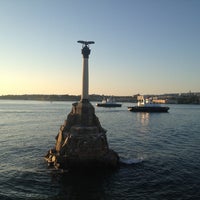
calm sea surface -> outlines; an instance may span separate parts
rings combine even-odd
[[[42,199],[53,200],[63,199],[70,200],[84,199],[105,200],[121,199],[134,200],[154,200],[152,199],[167,200],[196,200],[200,199],[200,105],[170,105],[169,113],[132,113],[127,110],[127,106],[134,105],[130,103],[123,103],[122,108],[99,108],[95,106],[96,114],[98,116],[102,126],[107,130],[107,137],[110,148],[116,151],[120,156],[122,164],[120,168],[112,173],[80,174],[72,174],[48,168],[46,163],[43,158],[47,151],[55,145],[55,137],[71,109],[72,102],[13,101],[4,100],[0,100],[0,199],[25,199],[38,200]]]

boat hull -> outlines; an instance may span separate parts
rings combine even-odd
[[[97,103],[96,106],[101,107],[121,107],[122,104],[114,104],[104,103],[106,104],[102,103]]]
[[[169,108],[170,107],[155,107],[141,106],[135,106],[133,107],[128,107],[128,110],[132,112],[168,112]]]

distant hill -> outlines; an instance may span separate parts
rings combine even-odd
[[[71,95],[42,95],[38,94],[30,95],[24,94],[26,95],[6,95],[0,96],[0,99],[15,100],[31,100],[48,101],[76,101],[81,98],[79,97],[81,96]]]
[[[61,95],[53,95],[33,94],[25,94],[23,95],[4,95],[0,96],[0,99],[9,100],[30,100],[49,101],[73,101],[75,102],[80,100],[82,96],[78,95],[67,95],[69,94]],[[194,93],[188,92],[190,93],[184,93],[180,94],[174,93],[176,94],[172,94],[152,95],[146,95],[144,96],[155,97],[158,99],[164,100],[168,103],[173,104],[200,104],[200,93]],[[137,101],[137,97],[139,94],[131,96],[112,96],[115,98],[116,102],[129,102],[136,103]],[[88,96],[90,101],[94,101],[101,102],[103,98],[107,98],[111,96],[103,95],[93,94]]]
[[[26,95],[4,95],[0,96],[0,99],[9,100],[31,100],[48,101],[78,101],[82,98],[81,97],[80,95],[44,95],[38,94],[30,95],[24,94]],[[131,96],[112,96],[117,100],[115,101],[126,102],[136,102],[136,99]],[[102,101],[102,100],[105,96],[106,98],[110,96],[98,95],[90,95],[89,97],[90,101]]]

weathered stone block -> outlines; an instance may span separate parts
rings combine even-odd
[[[88,101],[83,102],[73,103],[72,109],[64,123],[61,127],[56,138],[56,142],[55,149],[49,151],[46,156],[46,160],[51,164],[55,164],[53,165],[60,168],[94,167],[101,166],[110,167],[117,167],[119,160],[117,153],[112,150],[110,150],[108,144],[106,136],[106,130],[102,128],[102,127],[97,117],[96,117],[94,108]]]

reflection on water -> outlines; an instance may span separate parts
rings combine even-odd
[[[60,187],[60,191],[58,195],[58,197],[62,197],[68,199],[101,199],[105,197],[104,183],[109,176],[109,174],[105,175],[101,173],[93,173],[89,172],[87,173],[81,172],[77,172],[79,173],[67,173],[63,174],[59,177]]]
[[[141,134],[142,133],[147,133],[147,132],[149,125],[150,114],[148,113],[137,113],[137,116],[136,114],[138,124],[140,127]]]
[[[149,113],[137,113],[137,120],[142,124],[140,125],[147,126],[148,126],[149,122],[149,117],[150,117]]]

